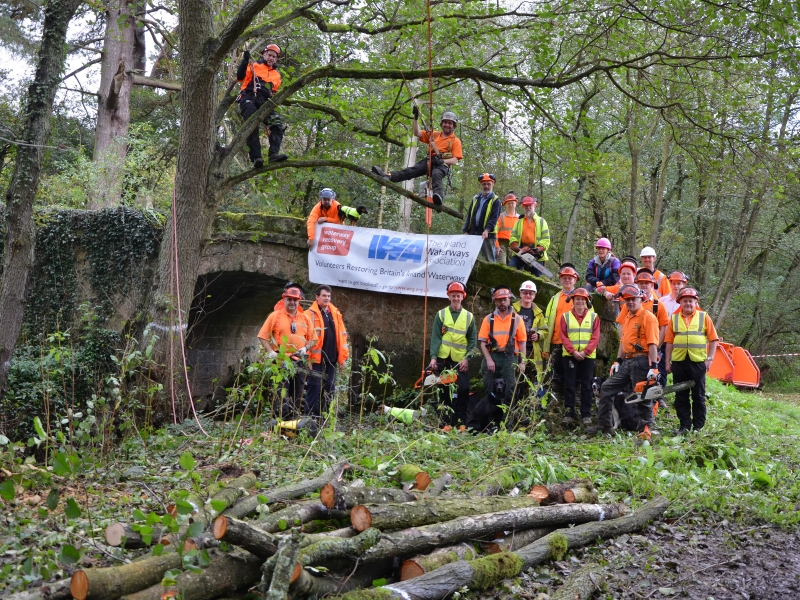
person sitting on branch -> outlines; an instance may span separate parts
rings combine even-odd
[[[463,158],[461,140],[454,134],[458,121],[456,114],[451,111],[444,112],[441,121],[441,131],[425,131],[420,129],[418,121],[420,114],[419,108],[414,104],[413,111],[413,135],[422,142],[428,144],[429,152],[427,156],[410,167],[394,172],[386,172],[376,165],[371,168],[374,173],[393,182],[400,182],[428,175],[430,165],[430,174],[432,190],[432,200],[435,205],[442,205],[444,196],[444,181],[449,175],[451,166],[456,164]]]
[[[277,92],[281,84],[281,75],[274,66],[281,54],[280,46],[270,43],[264,48],[261,59],[252,63],[249,51],[245,50],[240,64],[237,70],[237,81],[242,82],[241,91],[237,99],[242,117],[246,121]],[[273,110],[266,118],[265,124],[269,137],[269,147],[268,162],[273,163],[287,160],[287,155],[280,153],[281,146],[286,127],[278,113]],[[264,166],[258,127],[247,138],[250,159],[256,169]]]
[[[543,265],[548,258],[547,251],[550,245],[550,235],[548,225],[544,218],[535,213],[537,202],[536,198],[527,196],[522,199],[524,214],[514,225],[510,239],[510,248],[516,255],[532,254],[536,259],[537,263]],[[523,259],[515,255],[510,259],[509,266],[521,270],[526,271],[538,276],[542,276],[542,271],[536,268],[536,266],[527,264]]]

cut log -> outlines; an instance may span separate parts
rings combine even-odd
[[[381,536],[381,532],[376,529],[369,529],[352,538],[333,538],[318,542],[300,550],[297,559],[302,566],[313,566],[323,564],[328,561],[344,557],[354,559],[360,558],[367,550],[375,546]]]
[[[67,578],[51,583],[46,583],[38,587],[34,587],[5,597],[5,600],[68,600],[72,598],[70,591],[71,578]]]
[[[168,538],[162,538],[160,525],[153,526],[153,530],[150,544],[145,544],[140,533],[134,530],[130,524],[121,522],[117,522],[106,527],[104,536],[107,544],[113,547],[122,547],[126,549],[139,549],[148,547],[160,543],[168,542]]]
[[[360,533],[352,527],[346,527],[335,530],[329,532],[319,533],[305,534],[303,541],[303,545],[310,545],[333,537],[338,538],[352,538]]]
[[[454,478],[449,473],[445,473],[433,480],[431,484],[425,491],[425,498],[432,498],[440,496],[444,491],[446,487],[452,484]]]
[[[181,556],[176,552],[166,552],[159,556],[152,556],[127,564],[105,568],[79,569],[74,572],[71,579],[70,591],[73,597],[79,600],[113,600],[149,587],[160,582],[165,572],[169,570],[181,567]]]
[[[213,527],[213,534],[216,539],[242,548],[254,555],[264,559],[268,558],[277,552],[277,542],[271,534],[242,521],[225,515],[220,515],[215,521]]]
[[[533,528],[535,529],[518,530],[497,536],[493,541],[483,543],[484,551],[488,554],[493,554],[510,551],[514,551],[523,547],[553,532],[555,528]]]
[[[267,498],[269,504],[295,499],[318,490],[326,483],[333,480],[341,481],[345,471],[352,467],[346,459],[328,468],[318,477],[311,479],[307,479],[297,483],[264,491],[259,494],[252,495],[239,501],[233,506],[224,511],[225,515],[241,519],[255,512],[259,504],[259,495]]]
[[[523,570],[537,565],[554,557],[554,551],[560,553],[569,549],[587,545],[599,540],[640,530],[651,521],[660,517],[669,506],[668,500],[659,496],[626,517],[606,521],[586,523],[578,526],[559,530],[521,549],[515,553],[505,552],[469,561],[460,561],[449,564],[417,578],[371,590],[365,590],[336,597],[342,600],[400,599],[405,600],[439,600],[450,595],[453,591],[465,586],[477,590],[487,589],[495,586],[503,579],[516,576]],[[572,504],[565,507],[574,508],[585,506]],[[564,507],[555,506],[539,509],[546,510]],[[560,536],[559,541],[555,543],[556,536]]]
[[[242,475],[234,479],[224,482],[224,487],[214,493],[210,497],[209,502],[203,504],[201,508],[192,516],[193,521],[197,521],[201,522],[206,526],[210,525],[217,516],[226,509],[235,505],[236,501],[240,498],[247,495],[247,490],[257,485],[258,481],[257,476],[251,472]],[[211,502],[225,504],[221,510],[216,510],[212,507]]]
[[[352,489],[348,487],[342,487],[338,488],[329,482],[320,490],[320,502],[330,509],[349,510],[358,505],[368,503],[372,504],[394,502],[414,502],[419,497],[414,493],[392,488],[362,488]]]
[[[161,600],[163,595],[172,589],[179,593],[180,597],[195,600],[210,600],[224,594],[248,587],[260,580],[262,559],[242,551],[238,551],[230,553],[222,553],[212,548],[210,564],[198,573],[183,571],[176,579],[178,584],[173,588],[165,588],[161,585],[160,581],[155,585],[124,597],[123,600]]]
[[[543,507],[534,506],[495,513],[461,517],[442,523],[406,529],[392,533],[383,533],[378,543],[366,552],[362,558],[367,561],[380,559],[388,557],[426,553],[437,547],[470,540],[485,535],[490,535],[499,530],[524,529],[548,526],[552,527],[562,525],[616,519],[623,514],[625,507],[621,505],[572,504]]]
[[[389,578],[392,572],[392,562],[370,564],[360,568],[353,575],[348,572],[344,576],[327,574],[320,576],[316,576],[304,569],[300,570],[298,578],[291,584],[289,596],[292,600],[302,598],[315,597],[319,598],[327,595],[343,593],[352,590],[373,587],[374,583],[381,581],[382,584],[391,583],[397,580]]]
[[[414,527],[447,521],[463,516],[492,513],[519,508],[535,506],[539,504],[535,498],[525,497],[514,498],[502,497],[484,497],[480,498],[421,500],[411,503],[368,504],[356,506],[349,512],[352,526],[359,531],[363,531],[370,527],[375,527],[381,530],[396,529]]]
[[[462,543],[452,546],[438,548],[429,554],[425,555],[419,555],[403,562],[401,567],[400,578],[403,581],[421,576],[446,564],[460,560],[472,560],[478,557],[475,548],[470,544]]]
[[[566,578],[563,585],[550,595],[550,600],[588,600],[592,597],[594,593],[603,583],[608,576],[608,569],[593,563],[581,568]]]
[[[318,500],[307,500],[265,516],[258,521],[258,527],[269,533],[284,531],[289,529],[317,519],[348,518],[348,513],[344,511],[330,510]]]
[[[286,600],[291,582],[297,579],[300,575],[302,568],[298,568],[296,559],[300,548],[301,535],[288,536],[280,541],[278,551],[274,558],[274,565],[272,568],[272,575],[269,588],[265,596],[265,600]]]
[[[542,506],[555,504],[572,503],[578,501],[593,502],[597,502],[597,497],[592,482],[587,479],[574,479],[567,482],[547,485],[537,485],[532,488],[528,496],[537,498]],[[590,498],[587,500],[575,500],[579,496],[582,498]],[[570,492],[569,498],[564,494],[568,491]],[[579,488],[584,489],[578,492]]]

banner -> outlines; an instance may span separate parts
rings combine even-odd
[[[421,296],[425,294],[426,254],[427,258],[427,284],[429,296],[445,298],[448,283],[455,280],[466,283],[483,244],[482,236],[458,235],[435,235],[427,236],[416,234],[406,234],[394,231],[323,224],[317,224],[314,247],[309,253],[309,278],[312,283],[389,293]]]

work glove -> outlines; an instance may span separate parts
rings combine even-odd
[[[298,356],[305,357],[307,353],[307,348],[304,346],[297,351]]]
[[[520,248],[519,248],[517,252],[520,254],[524,254],[529,252],[530,251],[530,247],[528,246],[524,246]]]
[[[269,351],[266,356],[266,357],[268,360],[272,360],[276,358],[278,355],[278,353],[274,351]]]
[[[659,373],[659,372],[657,368],[652,368],[648,370],[647,376],[647,380],[652,380],[656,379]]]
[[[618,371],[620,366],[619,363],[615,361],[611,366],[609,372],[611,376],[615,375]]]
[[[431,166],[433,167],[437,167],[441,166],[445,164],[443,159],[439,156],[434,154],[431,158]]]
[[[412,108],[412,113],[415,120],[418,120],[420,116],[420,111],[418,107],[419,106],[414,105]]]
[[[251,57],[250,52],[247,50],[246,49],[243,53],[243,60],[247,62],[249,62]]]

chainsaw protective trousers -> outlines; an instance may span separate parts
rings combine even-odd
[[[601,427],[613,427],[613,411],[615,395],[620,392],[632,393],[636,383],[645,380],[649,367],[649,358],[646,354],[629,359],[624,360],[616,373],[604,382],[601,388],[601,395],[598,406],[598,422]],[[653,401],[643,401],[636,404],[638,420],[637,431],[643,431],[646,425],[652,428],[654,424]]]

